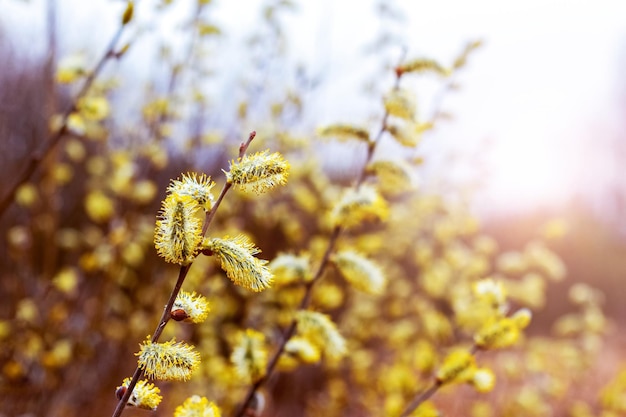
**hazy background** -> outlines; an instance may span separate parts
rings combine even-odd
[[[437,104],[450,117],[429,133],[416,155],[425,157],[426,164],[421,173],[423,187],[464,188],[471,190],[470,204],[496,236],[503,238],[505,247],[518,247],[544,222],[557,217],[567,220],[571,234],[568,243],[592,247],[601,254],[614,254],[616,263],[621,256],[626,224],[624,217],[626,186],[622,173],[626,158],[626,1],[530,1],[506,4],[499,1],[393,1],[327,1],[299,2],[278,16],[282,31],[268,35],[269,41],[250,47],[256,37],[269,34],[261,23],[263,1],[214,1],[208,18],[220,28],[222,35],[206,46],[208,75],[194,80],[212,94],[212,109],[204,114],[204,123],[216,129],[231,130],[239,100],[250,98],[250,129],[261,129],[268,117],[267,104],[275,91],[296,87],[306,104],[301,117],[292,120],[293,130],[307,136],[317,126],[339,121],[358,123],[381,116],[380,95],[391,85],[390,68],[405,51],[407,57],[427,56],[449,64],[468,41],[480,39],[484,45],[473,54],[457,78],[458,90],[442,94],[439,84],[427,81],[416,86],[421,114],[429,115]],[[122,86],[114,98],[118,119],[141,104],[146,91],[145,78],[154,78],[153,90],[164,92],[168,68],[160,52],[164,46],[175,59],[185,54],[184,28],[193,3],[179,1],[162,13],[154,11],[154,2],[138,2],[133,29],[124,35],[134,42],[122,61],[108,64],[108,74],[121,74]],[[102,53],[125,4],[120,1],[63,1],[57,3],[58,59],[78,51],[92,61]],[[11,52],[5,64],[19,70],[46,58],[46,1],[3,1],[0,18],[3,47]],[[586,267],[572,270],[577,279],[590,280],[608,288],[610,305],[619,311],[624,266],[588,256]],[[345,164],[344,153],[329,152],[326,163],[328,167]],[[573,259],[590,252],[583,248],[571,249]],[[4,98],[3,106],[10,106],[16,96]]]
[[[308,72],[325,81],[308,96],[310,109],[307,122],[313,125],[344,119],[360,120],[377,102],[359,97],[366,81],[380,64],[380,56],[366,53],[381,31],[396,39],[396,46],[388,48],[390,57],[400,55],[400,46],[406,47],[408,56],[429,56],[448,63],[467,41],[480,38],[486,45],[477,52],[459,80],[462,90],[445,98],[444,108],[456,118],[433,134],[433,149],[455,149],[480,153],[485,175],[477,206],[482,210],[524,210],[536,207],[561,205],[579,195],[614,215],[613,208],[606,205],[608,187],[623,188],[620,173],[623,162],[619,151],[624,135],[626,52],[626,3],[621,1],[531,1],[512,3],[496,1],[398,1],[388,3],[401,14],[391,19],[378,13],[375,1],[324,1],[299,3],[293,12],[280,17],[285,27],[287,60],[301,64]],[[91,56],[97,55],[114,29],[121,2],[63,0],[58,11],[60,55],[81,49]],[[232,77],[213,86],[226,103],[233,101],[232,88],[236,76],[246,71],[247,58],[241,55],[246,39],[254,31],[261,1],[242,2],[215,1],[213,17],[223,30],[224,37],[214,48],[212,58],[216,70],[227,68]],[[18,50],[20,56],[41,57],[45,52],[45,1],[5,1],[1,3],[4,34]],[[137,43],[121,65],[127,72],[143,74],[159,70],[154,50],[159,39],[165,39],[176,48],[178,25],[189,9],[189,3],[182,2],[155,21],[150,8],[139,4],[138,21],[151,22],[151,32]],[[427,108],[431,91],[417,92]],[[461,178],[468,172],[458,171]]]

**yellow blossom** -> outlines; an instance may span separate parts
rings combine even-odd
[[[182,179],[172,180],[167,189],[168,193],[182,195],[187,195],[193,198],[206,212],[210,211],[214,203],[214,199],[211,191],[215,184],[210,177],[204,174],[190,173],[182,174]]]
[[[370,138],[369,133],[366,129],[359,127],[351,125],[343,124],[334,124],[318,129],[317,133],[319,136],[326,137],[335,137],[343,141],[350,139],[357,139],[368,142]]]
[[[88,193],[84,202],[87,215],[94,221],[98,223],[103,223],[109,220],[114,214],[115,210],[114,201],[101,190],[96,190]]]
[[[286,183],[290,168],[289,163],[283,159],[282,155],[278,152],[271,154],[266,150],[250,155],[246,155],[242,158],[230,162],[230,169],[226,174],[228,183],[238,186],[241,190],[246,190],[250,189],[258,194],[268,191],[278,186]]]
[[[76,269],[70,267],[66,267],[57,272],[57,274],[53,277],[52,282],[55,288],[62,292],[66,294],[75,294],[79,280],[79,277]]]
[[[56,75],[57,81],[62,84],[68,84],[76,81],[87,73],[86,70],[85,56],[78,54],[62,58],[59,62]]]
[[[264,376],[266,370],[268,353],[265,344],[265,337],[262,333],[248,328],[245,332],[240,333],[238,343],[231,355],[231,360],[234,365],[239,376],[248,381],[253,382]]]
[[[340,226],[348,228],[356,226],[368,221],[385,220],[388,216],[389,209],[386,202],[374,188],[367,186],[361,186],[358,190],[352,189],[347,190],[334,208],[331,214],[334,227]]]
[[[495,383],[495,374],[490,369],[486,368],[480,368],[475,371],[473,376],[470,382],[478,392],[485,393],[489,392],[494,389]]]
[[[407,62],[401,65],[396,68],[396,72],[399,74],[410,73],[416,73],[433,72],[440,75],[444,76],[448,76],[451,71],[445,68],[435,60],[426,58],[419,58]]]
[[[181,290],[178,295],[171,309],[171,315],[174,320],[181,321],[182,320],[193,323],[202,323],[208,316],[209,310],[210,312],[209,304],[205,297],[194,292],[190,293]]]
[[[285,347],[286,354],[296,358],[302,362],[311,364],[319,361],[321,353],[319,349],[307,339],[300,337],[292,337],[287,343]]]
[[[436,379],[440,384],[457,383],[467,382],[472,380],[476,367],[475,358],[469,351],[461,349],[453,351],[445,357],[443,363],[436,374]]]
[[[177,407],[174,412],[174,417],[222,417],[219,408],[214,403],[209,401],[206,397],[201,397],[197,395],[193,395],[185,400],[183,404]]]
[[[81,116],[88,120],[96,121],[100,121],[106,118],[110,113],[110,107],[108,101],[105,97],[96,96],[89,97],[84,97],[78,101],[77,105],[77,109]]]
[[[406,147],[414,148],[421,142],[422,133],[433,128],[433,123],[418,123],[411,120],[404,120],[400,122],[390,122],[386,125],[386,129],[399,144]]]
[[[483,349],[494,349],[508,347],[514,345],[519,339],[521,335],[521,330],[529,324],[531,319],[531,314],[529,309],[521,309],[510,317],[501,318],[490,322],[484,325],[474,336],[474,340],[477,346]]]
[[[192,197],[187,195],[169,194],[163,202],[162,207],[156,222],[154,241],[158,254],[168,262],[184,265],[191,263],[197,254],[197,250],[202,238],[202,228],[200,220],[195,216],[200,207]]]
[[[310,311],[300,311],[296,313],[298,334],[308,339],[316,346],[330,356],[336,358],[340,358],[346,354],[346,341],[337,330],[336,326],[332,321],[329,316],[321,313]]]
[[[257,248],[245,236],[241,235],[234,238],[227,237],[223,239],[215,238],[205,239],[202,245],[203,252],[215,256],[219,259],[221,267],[235,284],[256,292],[262,291],[271,285],[273,277],[266,265],[268,261],[257,258],[253,256],[261,251]]]
[[[173,340],[163,343],[152,343],[149,339],[141,345],[141,349],[137,354],[139,367],[144,370],[146,376],[151,379],[170,380],[180,380],[185,381],[190,379],[193,372],[198,369],[200,362],[200,354],[191,346],[183,342],[176,342]]]
[[[268,265],[274,276],[275,282],[279,285],[284,285],[301,282],[308,282],[311,278],[311,268],[309,262],[309,257],[305,255],[301,255],[297,256],[292,254],[282,253],[275,258]]]
[[[139,380],[133,390],[126,405],[148,410],[155,410],[162,400],[162,396],[160,395],[160,389],[149,382],[145,380]],[[118,400],[122,398],[131,382],[131,378],[125,378],[121,386],[117,386],[116,393]]]
[[[404,89],[395,89],[385,96],[384,101],[385,109],[389,114],[406,120],[413,121],[415,117],[416,107],[416,100],[413,93]]]
[[[412,187],[414,182],[412,168],[408,163],[402,160],[381,160],[370,163],[367,168],[368,172],[371,172],[377,176],[379,186],[383,192],[400,192],[408,190]]]
[[[332,261],[337,267],[345,279],[356,289],[372,294],[380,294],[383,290],[386,284],[386,279],[381,268],[372,261],[353,251],[344,251],[336,254],[332,257]]]

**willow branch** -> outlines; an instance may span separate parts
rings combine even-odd
[[[400,416],[401,417],[408,417],[417,407],[430,398],[435,394],[442,385],[442,384],[437,381],[434,384],[426,390],[416,396],[407,406]]]
[[[248,406],[258,390],[266,383],[274,371],[279,360],[284,352],[286,344],[295,334],[297,327],[297,319],[294,318],[285,332],[277,349],[267,365],[264,376],[251,385],[246,394],[242,403],[235,413],[235,417],[243,417]],[[305,287],[305,293],[297,310],[306,310],[309,306],[311,302],[313,289],[315,285],[321,278],[329,263],[330,257],[343,230],[340,226],[336,226],[331,233],[327,247],[320,263],[312,280],[307,283]],[[369,142],[365,163],[354,185],[355,190],[359,188],[365,180],[367,175],[367,167],[373,158],[374,153],[379,142],[387,127],[387,122],[389,115],[389,111],[385,110],[380,127],[374,139]],[[399,84],[402,73],[396,73],[394,89],[399,88]]]
[[[157,343],[164,329],[171,317],[171,310],[181,289],[192,263],[181,266],[177,281],[170,295],[161,317],[151,339],[151,343]],[[137,383],[142,376],[143,371],[138,365],[124,394],[118,403],[111,417],[120,417],[127,404],[130,397]],[[223,187],[217,200],[205,217],[205,221],[202,230],[202,236],[204,237],[225,195],[231,187],[230,183],[226,182]],[[239,148],[239,158],[244,156],[250,144],[256,135],[254,131],[250,133],[247,141],[241,144]]]
[[[127,24],[122,23],[110,41],[108,46],[105,52],[84,82],[83,86],[62,115],[60,126],[52,136],[43,144],[41,148],[31,156],[22,172],[18,175],[17,180],[10,188],[0,201],[0,217],[2,216],[13,201],[16,193],[20,186],[27,182],[36,171],[40,164],[50,153],[60,141],[66,131],[69,117],[76,109],[77,104],[80,99],[84,97],[91,87],[95,80],[102,70],[105,64],[109,59],[118,57],[115,52],[116,46]]]

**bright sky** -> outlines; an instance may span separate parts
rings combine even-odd
[[[408,57],[429,56],[448,63],[467,41],[480,38],[486,45],[474,55],[460,79],[463,90],[445,98],[445,108],[456,116],[429,138],[436,146],[426,144],[424,152],[446,170],[445,160],[436,158],[442,148],[467,150],[480,154],[489,175],[478,206],[482,209],[496,208],[512,210],[560,204],[582,188],[591,190],[595,181],[618,174],[620,167],[607,161],[606,139],[623,126],[626,62],[626,1],[616,0],[529,0],[522,2],[506,2],[499,0],[447,0],[441,1],[403,0],[394,3],[405,12],[406,22],[394,30],[407,39]],[[319,124],[345,120],[358,121],[371,106],[360,106],[361,73],[372,71],[375,57],[364,57],[362,47],[374,39],[379,24],[373,12],[373,0],[320,0],[315,2],[301,1],[300,10],[286,19],[292,51],[312,70],[326,74],[328,83],[313,100]],[[63,0],[60,19],[64,36],[78,46],[97,45],[99,51],[110,35],[93,22],[110,21],[112,26],[118,17],[108,1],[74,1],[71,10]],[[241,28],[252,28],[258,15],[258,0],[248,0],[246,8],[236,1],[216,0],[216,19],[226,28],[228,48],[235,51],[243,38]],[[1,19],[17,22],[32,20],[32,7],[43,11],[44,0],[32,0],[30,6],[16,1],[4,1],[1,6],[10,12]],[[240,56],[220,57],[229,65],[239,65]],[[24,41],[35,43],[36,32],[24,31]],[[418,91],[418,98],[428,101],[428,95]],[[457,176],[469,175],[467,170],[459,169]],[[486,140],[492,145],[482,149]],[[617,107],[622,94],[622,108]]]
[[[559,204],[584,188],[586,193],[600,181],[615,174],[616,167],[606,160],[606,136],[618,129],[626,109],[617,107],[621,95],[626,94],[626,83],[622,74],[626,73],[626,1],[590,1],[582,0],[560,1],[532,0],[521,2],[447,0],[437,2],[415,1],[397,1],[407,12],[407,25],[400,31],[409,41],[409,56],[432,56],[448,63],[466,41],[478,38],[484,40],[485,46],[471,59],[469,67],[461,77],[463,91],[447,98],[445,107],[454,113],[455,120],[429,139],[456,149],[471,149],[473,153],[480,153],[490,173],[478,206],[483,209],[494,207],[512,210]],[[345,70],[344,82],[351,77],[359,64],[357,44],[368,38],[368,29],[375,26],[365,7],[355,8],[352,2],[329,2],[324,7],[333,10],[330,48],[339,68],[342,62],[353,62],[354,68]],[[491,148],[479,151],[486,139],[492,144]],[[467,170],[459,170],[459,175],[467,174]]]

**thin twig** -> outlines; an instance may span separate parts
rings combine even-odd
[[[127,24],[121,24],[111,40],[103,56],[102,56],[93,70],[86,79],[82,87],[63,114],[61,118],[61,123],[58,129],[43,145],[39,151],[35,152],[27,163],[23,171],[18,175],[18,179],[0,201],[0,218],[2,216],[13,201],[16,193],[20,186],[27,182],[36,171],[39,165],[59,142],[66,131],[69,117],[76,109],[77,104],[80,99],[84,97],[103,68],[105,63],[110,59],[116,57],[115,48]]]
[[[174,288],[171,293],[160,320],[151,339],[151,343],[156,343],[163,331],[163,330],[170,318],[170,312],[190,268],[190,265],[183,265],[180,269],[178,278]],[[137,383],[143,374],[143,370],[138,366],[135,371],[131,380],[124,394],[118,403],[112,417],[119,417],[122,413]]]
[[[294,336],[297,326],[297,320],[294,318],[283,335],[281,342],[268,364],[264,376],[250,386],[240,407],[235,415],[238,417],[242,417],[250,402],[254,398],[255,394],[260,387],[264,385],[272,374],[283,352],[288,341]],[[313,279],[306,284],[305,294],[302,299],[300,304],[298,310],[306,310],[310,304],[312,297],[312,290],[316,282],[320,280],[327,265],[336,243],[341,232],[341,228],[339,226],[334,229],[323,257]]]
[[[357,190],[362,184],[365,180],[367,176],[367,172],[366,168],[373,158],[374,152],[384,133],[388,127],[389,112],[386,108],[382,118],[381,125],[374,139],[368,143],[368,147],[367,151],[366,162],[363,169],[360,174],[357,180],[355,188],[356,186]],[[402,73],[396,70],[396,75],[393,89],[396,90],[399,88]],[[407,50],[403,50],[398,65],[403,61]]]
[[[188,43],[185,52],[180,60],[172,66],[167,86],[167,89],[165,97],[169,100],[173,96],[178,84],[183,66],[189,67],[192,65],[193,55],[197,43],[198,43],[199,31],[195,29],[191,31],[191,38]],[[157,119],[150,125],[148,135],[149,140],[158,139],[156,140],[164,139],[158,128],[168,122],[170,118],[170,113],[166,110],[160,113]],[[191,19],[191,25],[195,25],[199,21],[202,11],[206,4],[198,0]]]
[[[416,396],[409,404],[402,413],[399,417],[407,417],[420,405],[425,401],[432,397],[438,390],[442,385],[440,382],[436,381],[433,385],[426,390]]]
[[[192,263],[181,266],[177,281],[171,293],[162,315],[151,339],[151,343],[157,343],[159,338],[170,319],[173,305],[181,289]],[[118,403],[112,417],[120,417],[137,383],[142,376],[143,371],[138,365],[123,396]],[[217,200],[206,215],[204,224],[202,230],[202,236],[204,237],[225,195],[231,187],[232,183],[226,182],[223,187]],[[239,148],[239,158],[244,156],[250,144],[256,135],[255,131],[250,133],[247,141],[241,144]]]
[[[436,380],[431,387],[415,396],[406,407],[403,412],[399,417],[407,417],[418,407],[424,402],[432,397],[438,390],[442,385],[441,381]],[[469,351],[471,355],[476,355],[480,349],[476,344],[473,344]]]
[[[235,417],[243,417],[248,406],[258,390],[267,382],[275,369],[288,341],[294,336],[297,326],[297,319],[294,318],[285,332],[277,349],[267,365],[265,375],[250,386],[245,396],[243,401],[235,413]],[[342,230],[341,226],[336,226],[333,230],[331,235],[325,252],[312,280],[305,285],[305,293],[298,308],[299,311],[307,309],[311,302],[314,285],[320,280],[329,263],[331,255],[341,234]],[[359,188],[365,180],[367,175],[367,167],[373,158],[375,150],[379,142],[387,127],[387,120],[390,114],[386,109],[381,122],[381,126],[373,141],[369,141],[366,160],[360,173],[354,185],[355,190]],[[394,89],[399,88],[399,84],[402,74],[396,71],[396,76],[394,84]],[[405,58],[403,53],[400,62]]]

